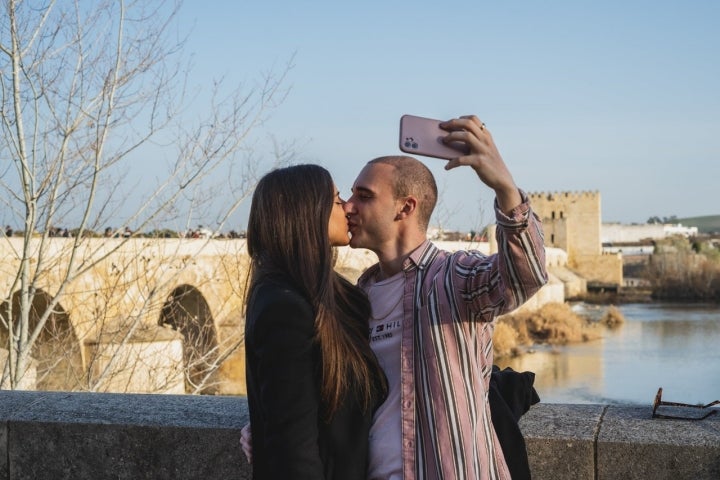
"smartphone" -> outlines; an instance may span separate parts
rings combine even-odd
[[[442,139],[449,133],[439,127],[441,120],[427,118],[406,114],[401,117],[400,122],[400,127],[399,146],[400,150],[406,153],[450,160],[466,154],[461,147],[455,148],[447,144],[443,143]]]

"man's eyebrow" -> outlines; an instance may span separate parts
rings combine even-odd
[[[360,186],[354,186],[350,189],[353,193],[357,193],[374,194],[374,192],[370,189],[366,187]]]

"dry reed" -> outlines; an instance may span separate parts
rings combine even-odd
[[[495,357],[514,356],[522,353],[522,348],[536,344],[544,344],[557,345],[582,342],[596,339],[602,336],[601,327],[616,328],[625,321],[620,310],[613,306],[608,307],[600,322],[592,322],[574,312],[567,303],[549,303],[534,311],[523,311],[502,316],[498,320],[493,338],[494,352]]]

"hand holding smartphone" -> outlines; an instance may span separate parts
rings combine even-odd
[[[467,152],[444,143],[442,139],[449,133],[438,126],[442,121],[440,120],[427,118],[411,115],[402,115],[400,122],[400,127],[399,146],[400,150],[406,153],[450,160],[466,154]]]

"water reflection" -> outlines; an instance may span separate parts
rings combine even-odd
[[[535,387],[544,403],[621,403],[650,404],[658,388],[662,386],[667,397],[679,402],[696,403],[707,403],[720,397],[720,305],[651,303],[618,306],[626,319],[625,324],[616,330],[607,330],[603,339],[581,344],[554,348],[544,347],[518,358],[497,362],[501,368],[508,366],[519,371],[533,371],[536,375]],[[573,307],[578,313],[599,319],[604,310],[579,303]]]

